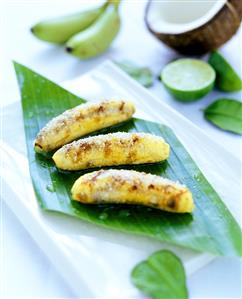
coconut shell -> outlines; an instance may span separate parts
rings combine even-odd
[[[147,17],[148,13],[152,0],[150,0],[146,6],[145,17],[145,21],[149,31],[153,34],[160,40],[173,49],[182,54],[189,55],[200,55],[209,52],[218,48],[226,42],[235,34],[239,27],[242,19],[242,0],[227,0],[224,6],[220,9],[216,15],[205,24],[197,28],[183,33],[177,34],[166,34],[154,31],[154,30],[149,22]]]

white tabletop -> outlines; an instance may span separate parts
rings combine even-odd
[[[86,61],[82,61],[65,53],[63,48],[46,44],[37,40],[30,34],[29,29],[32,24],[48,16],[59,15],[87,7],[91,1],[93,5],[95,1],[73,0],[5,0],[4,7],[0,9],[2,24],[0,29],[2,44],[0,59],[1,79],[1,92],[4,91],[4,95],[1,95],[1,105],[5,105],[14,101],[19,97],[17,86],[10,60],[13,59],[30,67],[57,82],[62,82],[81,75],[107,58],[119,61],[128,59],[143,65],[150,66],[156,76],[165,64],[178,55],[164,46],[153,37],[146,29],[143,20],[145,1],[127,0],[121,5],[122,23],[122,28],[118,37],[109,51],[100,57]],[[0,280],[3,285],[3,298],[13,297],[21,298],[40,297],[73,298],[74,295],[40,250],[5,204],[1,204],[2,227],[1,250],[3,265]],[[218,259],[189,278],[188,283],[191,298],[240,298],[240,275],[241,265],[237,259],[219,258]],[[156,81],[155,85],[150,90],[160,97],[161,101],[164,101],[183,114],[204,130],[209,135],[233,154],[239,157],[241,148],[241,136],[224,132],[207,123],[203,118],[201,109],[219,97],[226,97],[240,99],[242,93],[226,94],[215,91],[205,98],[195,103],[187,104],[180,103],[172,99],[164,89],[160,82]],[[240,47],[241,43],[241,31],[225,46],[221,50],[237,70],[241,69]],[[85,298],[85,294],[80,294],[79,298]]]

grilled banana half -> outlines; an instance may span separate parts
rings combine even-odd
[[[87,204],[105,204],[109,203],[120,204],[129,204],[142,205],[151,207],[171,212],[182,213],[192,212],[194,208],[193,198],[191,193],[187,187],[158,176],[130,170],[117,170],[112,169],[108,170],[101,170],[86,174],[76,180],[71,190],[72,198],[77,201]]]
[[[52,119],[38,134],[34,143],[35,152],[49,152],[58,148],[80,137],[97,130],[111,126],[129,119],[135,111],[134,105],[130,102],[119,100],[110,100],[97,103],[91,103],[79,105],[72,109],[66,111],[60,115]]]
[[[117,133],[113,133],[80,139],[64,146],[54,153],[53,159],[57,167],[64,170],[78,170],[106,166],[130,164],[138,164],[159,162],[168,158],[169,154],[169,145],[165,142],[163,138],[154,135],[143,133],[129,133],[119,132]]]

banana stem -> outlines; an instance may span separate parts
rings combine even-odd
[[[120,4],[121,0],[107,0],[106,4],[107,3],[108,4],[112,4],[116,6],[116,8],[118,8]]]

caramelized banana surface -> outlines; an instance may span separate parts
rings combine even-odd
[[[131,170],[120,170],[110,169],[91,172],[82,176],[76,180],[71,190],[72,196],[74,200],[87,204],[129,204],[142,205],[159,209],[171,212],[182,213],[192,212],[194,208],[192,194],[186,186],[180,184],[158,176]]]
[[[98,167],[129,164],[138,164],[159,162],[168,158],[169,154],[169,146],[162,137],[157,136],[145,133],[130,133],[118,132],[90,137],[78,140],[64,146],[54,153],[53,159],[57,167],[64,170],[79,170]]]
[[[66,111],[60,115],[52,119],[38,134],[34,143],[35,152],[50,152],[78,138],[95,131],[111,126],[130,119],[135,111],[134,105],[130,102],[121,100],[111,100],[98,103],[90,103],[79,105],[72,109]]]

